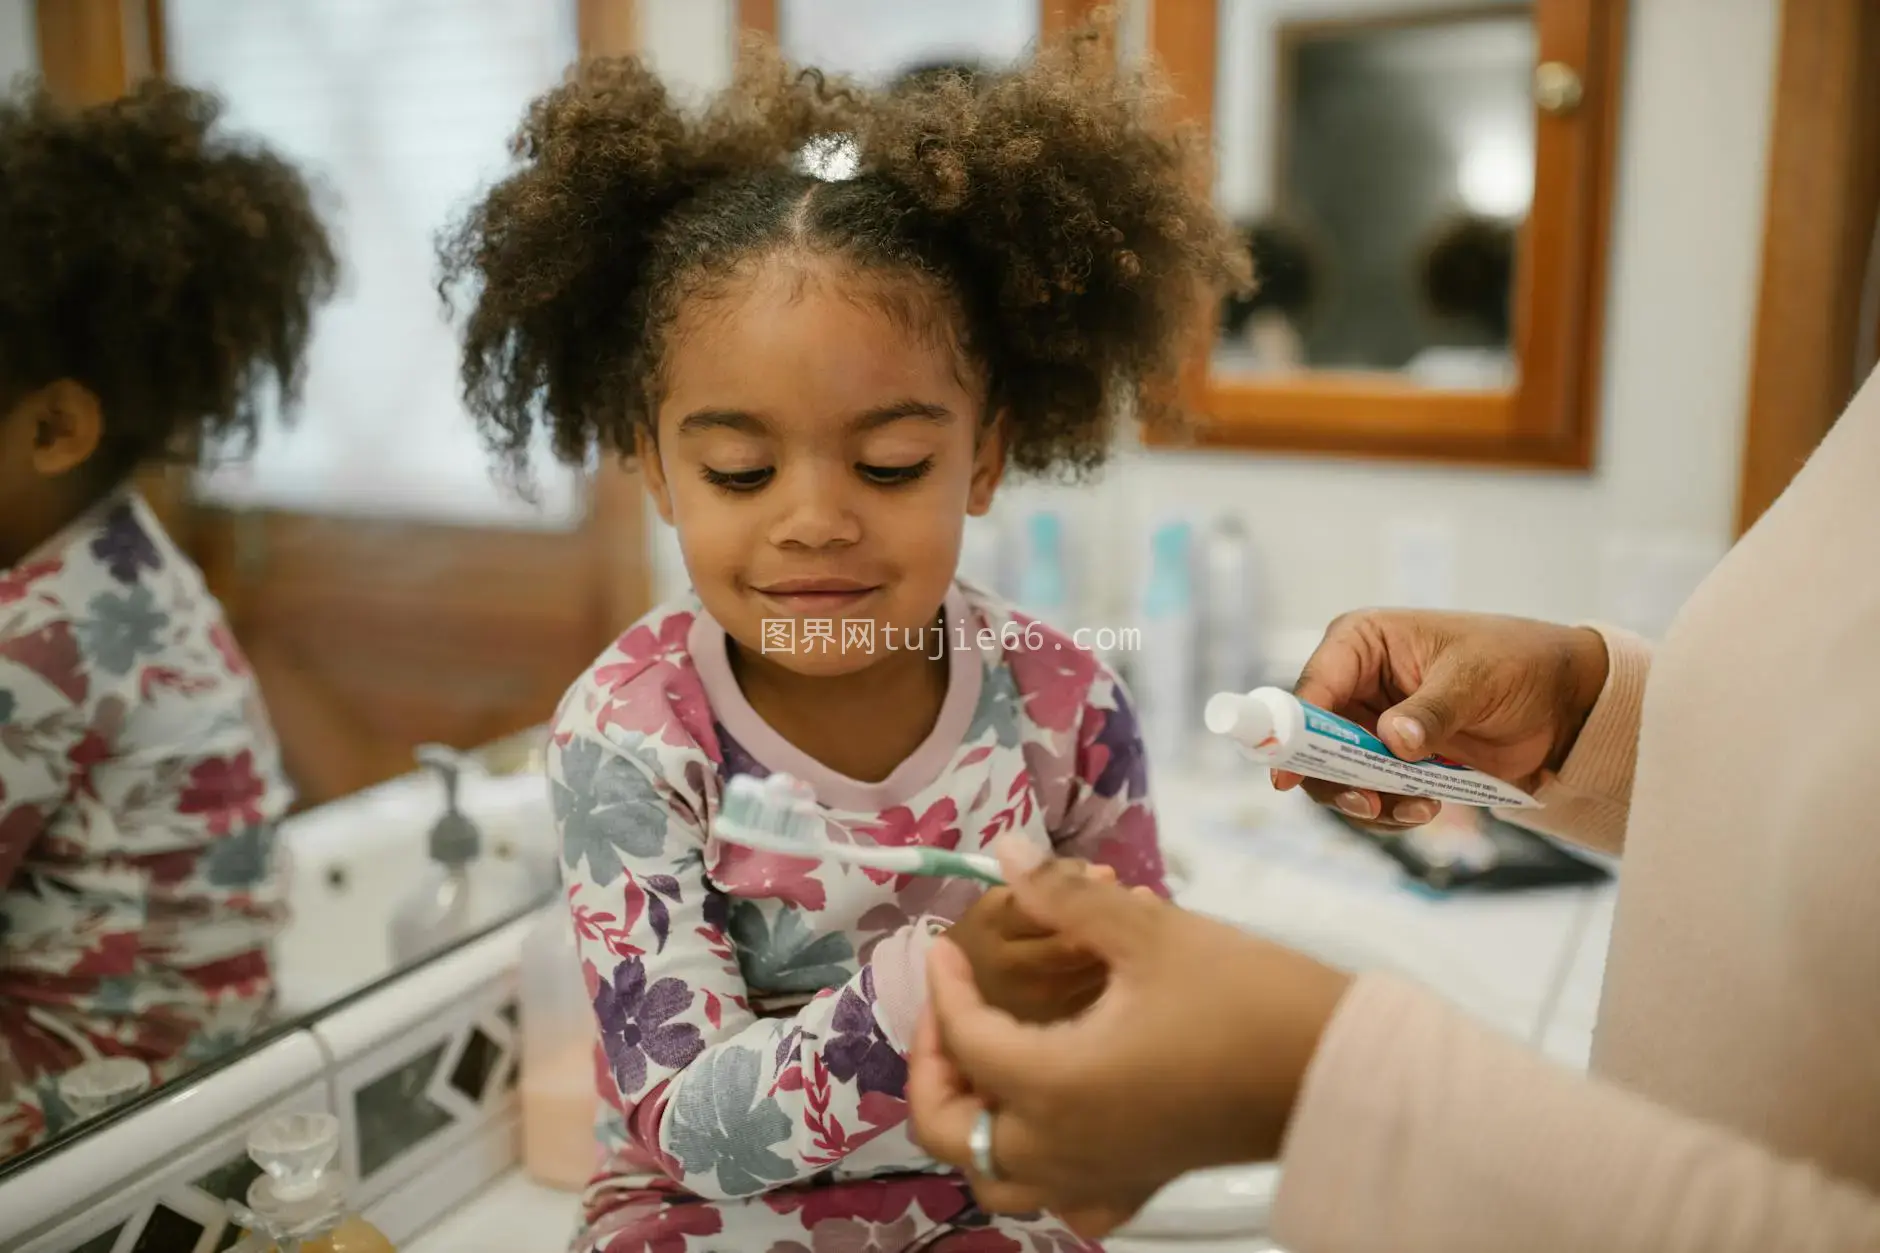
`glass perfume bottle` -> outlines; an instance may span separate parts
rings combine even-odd
[[[344,1175],[332,1165],[339,1146],[339,1121],[329,1114],[285,1114],[269,1118],[254,1128],[248,1140],[249,1157],[266,1172],[249,1187],[246,1205],[230,1201],[229,1210],[241,1227],[268,1237],[272,1253],[397,1253],[388,1237],[349,1208]]]

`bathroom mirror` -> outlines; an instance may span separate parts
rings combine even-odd
[[[1463,0],[1199,0],[1151,6],[1148,47],[1175,84],[1179,111],[1212,134],[1217,202],[1239,226],[1261,280],[1255,293],[1223,304],[1188,379],[1192,428],[1152,432],[1152,444],[1451,459],[1585,469],[1592,462],[1607,214],[1623,18],[1620,0]]]
[[[950,0],[946,3],[918,4],[882,3],[878,0],[737,0],[740,27],[772,38],[786,57],[799,64],[811,64],[882,87],[909,73],[942,66],[992,69],[1018,61],[1039,41],[1083,21],[1098,7],[1097,0]]]
[[[508,140],[530,99],[556,81],[581,50],[618,51],[633,44],[632,0],[399,0],[259,0],[231,6],[219,0],[30,0],[38,63],[53,93],[78,103],[111,99],[150,73],[216,90],[231,128],[257,135],[301,166],[315,183],[345,269],[341,295],[317,315],[300,422],[265,427],[255,456],[241,463],[139,477],[154,514],[204,573],[250,666],[278,737],[298,804],[280,824],[258,824],[239,852],[286,869],[287,920],[269,952],[273,1006],[235,1026],[207,1030],[135,1016],[131,1051],[149,1054],[142,1079],[102,1101],[72,1103],[41,1067],[26,1103],[0,1101],[0,1174],[23,1168],[83,1136],[112,1112],[162,1098],[165,1084],[223,1066],[553,898],[559,857],[538,753],[544,726],[569,684],[648,601],[640,483],[613,465],[566,473],[543,461],[532,500],[492,479],[485,454],[457,399],[456,338],[435,293],[432,238],[474,193],[506,169]],[[394,920],[416,898],[433,866],[429,833],[447,808],[445,783],[414,758],[430,742],[462,753],[457,806],[480,830],[476,865],[504,877],[504,891],[478,895],[443,949],[394,942]],[[16,978],[0,997],[0,1086],[8,1085],[8,1059],[79,1046],[27,1003]],[[137,996],[136,973],[106,982],[99,996]],[[9,986],[0,938],[0,989]]]

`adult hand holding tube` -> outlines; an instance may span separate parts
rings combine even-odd
[[[1371,610],[1343,616],[1333,622],[1304,669],[1293,693],[1302,700],[1371,729],[1398,757],[1411,761],[1442,755],[1531,792],[1546,772],[1559,770],[1604,687],[1608,665],[1604,642],[1596,631],[1504,616],[1426,611]],[[1273,783],[1282,790],[1301,786],[1314,799],[1378,829],[1399,830],[1429,822],[1439,810],[1438,802],[1323,781],[1275,770]]]

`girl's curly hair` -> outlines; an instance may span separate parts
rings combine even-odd
[[[336,255],[301,176],[289,163],[260,147],[214,133],[222,107],[213,96],[161,81],[146,81],[125,97],[81,110],[60,105],[42,87],[24,86],[0,98],[0,413],[35,390],[61,379],[77,380],[99,397],[105,430],[94,471],[114,479],[195,439],[252,441],[270,379],[285,405],[296,399],[314,310],[336,288]]]
[[[979,78],[933,74],[878,93],[787,66],[769,46],[749,40],[734,81],[699,117],[682,114],[648,66],[633,58],[592,61],[533,104],[514,142],[522,167],[494,188],[442,242],[442,296],[469,304],[462,370],[465,397],[493,453],[523,474],[538,430],[546,432],[559,459],[580,465],[596,447],[629,457],[637,430],[655,427],[663,357],[682,304],[718,293],[725,278],[782,249],[832,256],[866,270],[908,275],[944,296],[948,335],[985,391],[988,415],[1003,414],[1009,458],[1020,471],[1083,470],[1102,461],[1121,401],[1146,421],[1165,415],[1196,324],[1222,292],[1246,284],[1247,252],[1209,198],[1205,148],[1193,135],[1156,120],[1161,94],[1144,74],[1123,75],[1093,30],[1042,50],[1025,67]],[[846,138],[854,144],[855,176],[823,182],[802,169],[804,147]],[[903,293],[889,311],[914,318]]]

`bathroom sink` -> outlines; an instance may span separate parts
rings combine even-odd
[[[428,868],[428,833],[443,809],[442,787],[435,778],[414,773],[292,817],[283,824],[282,835],[290,860],[290,923],[274,948],[282,1016],[298,1016],[313,1012],[394,972],[388,929],[395,907]],[[541,880],[543,900],[555,891],[554,834],[546,786],[540,777],[466,774],[460,780],[459,805],[483,832],[484,856],[525,860]]]
[[[1248,1240],[1263,1235],[1269,1224],[1273,1199],[1278,1186],[1278,1170],[1270,1164],[1199,1171],[1176,1180],[1150,1201],[1131,1223],[1117,1232],[1108,1247],[1127,1251],[1128,1241]]]

